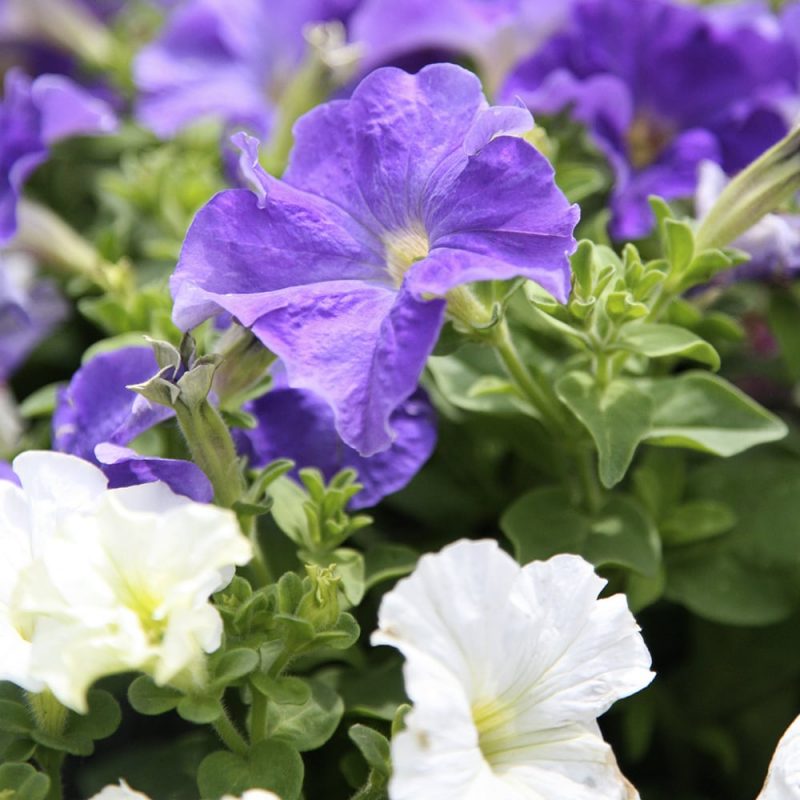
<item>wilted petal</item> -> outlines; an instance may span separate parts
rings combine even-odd
[[[202,470],[193,463],[187,460],[162,458],[141,455],[128,448],[102,442],[95,449],[95,455],[109,481],[109,488],[113,489],[157,482],[162,482],[175,492],[199,502],[208,503],[212,502],[214,493],[210,481]]]

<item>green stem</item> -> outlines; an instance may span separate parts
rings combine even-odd
[[[62,790],[62,786],[61,771],[64,759],[64,753],[62,752],[40,748],[36,757],[40,765],[50,780],[50,785],[45,800],[62,800],[63,795]]]
[[[180,402],[176,404],[175,409],[179,425],[187,441],[193,460],[208,477],[214,489],[215,501],[223,507],[230,508],[242,497],[244,485],[240,467],[234,444],[228,429],[218,412],[207,400],[203,400],[191,409]]]
[[[249,751],[248,745],[244,738],[236,728],[225,710],[223,710],[223,714],[212,724],[215,730],[226,747],[233,752],[242,756],[246,756]]]
[[[493,338],[494,346],[505,368],[517,387],[539,413],[542,419],[555,432],[570,435],[570,426],[558,400],[549,389],[549,379],[535,366],[523,362],[514,344],[506,321],[502,320],[494,329]]]
[[[250,740],[254,744],[265,739],[267,732],[267,720],[268,698],[263,694],[254,688],[252,691],[253,700],[251,708],[250,731]]]
[[[603,491],[598,482],[594,458],[595,452],[593,448],[583,446],[576,454],[579,478],[584,500],[588,510],[594,514],[602,508],[603,502]]]
[[[242,527],[251,543],[254,556],[252,561],[248,565],[256,579],[258,586],[268,586],[274,582],[274,576],[269,564],[266,554],[258,538],[258,531],[257,518],[251,516],[243,520],[239,519]]]

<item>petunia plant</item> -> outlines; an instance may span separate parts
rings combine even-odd
[[[655,0],[442,0],[241,0],[0,0],[0,165],[0,745],[0,800],[566,800],[793,800],[799,796],[800,616],[800,287],[800,128],[800,4]]]

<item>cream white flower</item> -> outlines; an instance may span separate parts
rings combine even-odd
[[[26,689],[36,691],[44,688],[42,681],[33,675],[31,667],[32,631],[19,619],[12,615],[12,598],[21,574],[32,564],[34,557],[53,538],[63,517],[73,515],[78,519],[90,512],[94,504],[106,489],[106,478],[94,466],[74,457],[56,453],[25,453],[15,460],[14,469],[23,486],[19,487],[9,481],[0,481],[0,680],[9,680]]]
[[[220,646],[222,626],[218,612],[207,602],[210,594],[230,582],[235,565],[247,563],[251,555],[250,543],[243,537],[232,512],[177,496],[161,482],[108,491],[102,471],[75,457],[45,452],[28,452],[18,457],[13,464],[23,489],[0,487],[1,546],[9,555],[0,568],[0,640],[8,639],[17,649],[0,655],[0,675],[30,689],[48,688],[65,705],[80,712],[86,711],[86,691],[97,678],[120,671],[141,670],[151,674],[157,683],[193,683],[203,679],[204,655]]]
[[[651,682],[650,657],[623,595],[597,600],[605,583],[582,558],[565,554],[521,568],[493,542],[458,542],[421,559],[414,573],[384,597],[372,643],[396,646],[405,656],[405,687],[414,707],[406,717],[406,728],[392,743],[393,774],[389,797],[399,800],[621,800],[638,796],[620,773],[610,747],[602,739],[595,720],[618,699],[640,690]]]
[[[789,727],[779,742],[770,765],[765,784],[757,800],[800,800],[800,716]]]

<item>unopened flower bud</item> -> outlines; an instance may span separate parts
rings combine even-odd
[[[341,578],[335,574],[337,566],[333,565],[325,568],[310,564],[305,567],[311,585],[300,601],[297,611],[298,616],[310,622],[318,630],[325,630],[331,628],[338,620],[340,612],[338,595],[341,582]]]
[[[701,222],[695,237],[696,251],[724,248],[752,227],[767,214],[773,211],[800,190],[800,125],[731,180]]]

